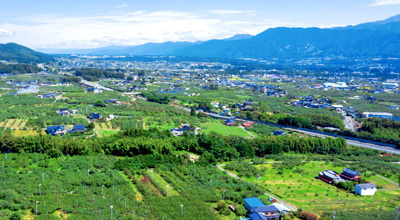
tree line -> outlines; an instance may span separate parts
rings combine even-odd
[[[18,74],[33,73],[37,73],[41,71],[43,71],[44,70],[36,65],[24,64],[0,64],[0,73],[5,73]]]
[[[64,155],[83,155],[102,154],[120,156],[153,155],[168,155],[178,151],[184,151],[194,153],[202,156],[199,163],[208,164],[217,162],[218,160],[227,161],[241,157],[252,158],[255,156],[262,156],[270,154],[279,154],[287,152],[325,154],[339,154],[347,152],[346,141],[342,138],[325,138],[327,139],[313,137],[305,138],[294,135],[278,137],[272,136],[262,138],[246,139],[241,137],[231,136],[224,136],[214,133],[197,135],[191,135],[187,132],[181,137],[175,137],[167,130],[161,131],[154,129],[145,130],[140,128],[128,129],[109,137],[75,138],[69,136],[61,137],[56,137],[44,135],[20,137],[16,137],[8,133],[2,133],[0,139],[0,150],[3,152],[25,152],[32,153],[37,152],[46,153],[53,157],[58,157]]]

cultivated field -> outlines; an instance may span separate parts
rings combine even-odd
[[[319,172],[325,169],[331,169],[339,173],[346,167],[337,167],[332,163],[320,163],[310,162],[303,165],[297,166],[293,169],[275,168],[273,163],[261,165],[254,165],[259,169],[266,169],[259,182],[256,177],[247,178],[243,177],[246,180],[260,186],[266,190],[287,202],[297,207],[300,207],[308,211],[321,213],[327,210],[349,210],[372,209],[395,206],[399,202],[397,198],[400,194],[399,188],[387,181],[375,176],[366,177],[363,173],[362,178],[368,181],[375,183],[379,188],[388,189],[396,189],[398,190],[377,191],[376,196],[358,196],[351,192],[347,192],[332,185],[326,183],[316,178]]]

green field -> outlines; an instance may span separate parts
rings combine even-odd
[[[97,135],[100,137],[109,136],[114,134],[118,132],[118,130],[95,130],[97,131]]]
[[[215,132],[220,134],[223,135],[241,136],[244,137],[251,137],[250,135],[241,128],[231,126],[227,126],[220,123],[222,122],[210,122],[206,123],[202,123],[201,126],[202,130],[200,131],[203,132],[207,134],[211,132]]]
[[[283,174],[278,174],[278,169],[274,168],[274,164],[254,165],[259,169],[264,168],[266,169],[260,180],[260,186],[280,198],[292,205],[303,208],[308,211],[319,213],[328,210],[335,210],[344,209],[349,210],[372,209],[387,207],[394,207],[399,203],[398,199],[400,195],[400,190],[384,191],[377,191],[376,196],[358,196],[353,193],[345,191],[334,186],[317,179],[318,173],[326,169],[331,169],[339,173],[346,167],[335,167],[333,163],[318,163],[310,162],[291,169],[281,169]],[[386,189],[391,189],[396,188],[394,185],[376,176],[372,176],[367,178],[363,174],[362,178],[366,180],[374,183],[379,187]],[[247,178],[243,177],[246,180],[258,184],[256,177]]]

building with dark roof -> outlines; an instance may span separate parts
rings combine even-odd
[[[235,121],[231,119],[227,119],[226,121],[225,119],[225,124],[229,126],[234,126],[235,125]]]
[[[288,135],[282,130],[274,130],[273,133],[273,135],[278,136],[283,136]]]
[[[346,179],[353,180],[357,180],[358,182],[361,178],[361,173],[348,168],[344,168],[346,169],[343,169],[343,173],[339,175],[342,177]]]
[[[46,131],[47,134],[55,136],[56,135],[65,135],[66,133],[66,131],[64,125],[58,125],[54,126],[47,126]]]
[[[280,215],[279,216],[279,211],[276,207],[272,206],[268,206],[266,205],[260,200],[256,197],[252,197],[254,198],[245,198],[244,201],[244,206],[249,213],[250,213],[249,216],[251,220],[275,220],[279,219]]]
[[[96,112],[92,113],[90,113],[90,119],[95,120],[103,118],[102,117],[102,115]]]
[[[81,132],[85,133],[87,132],[87,128],[86,130],[85,125],[81,124],[79,125],[74,125],[73,129],[72,130],[68,130],[68,133],[74,133]]]

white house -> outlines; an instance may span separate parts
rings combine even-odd
[[[376,185],[372,183],[365,183],[363,184],[359,184],[355,185],[355,193],[359,195],[374,195],[376,191]]]

